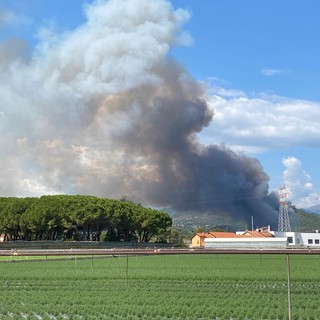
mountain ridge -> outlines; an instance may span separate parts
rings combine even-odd
[[[240,230],[251,230],[252,226],[248,226],[242,223],[232,220],[227,217],[217,217],[213,215],[198,215],[194,216],[190,215],[183,215],[178,216],[173,216],[173,226],[181,230],[192,232],[196,232],[197,229],[200,229],[204,231],[210,231],[214,229],[222,229],[228,231],[234,232]],[[291,225],[291,230],[294,232],[316,232],[316,230],[320,230],[320,214],[310,212],[305,209],[292,208],[289,212],[290,223]],[[271,231],[276,231],[276,226],[275,225],[271,226]],[[254,228],[264,227],[262,226],[258,226],[254,225]]]
[[[305,209],[304,210],[311,213],[320,214],[320,205],[314,205],[316,206],[312,206]]]

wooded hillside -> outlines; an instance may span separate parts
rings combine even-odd
[[[149,242],[151,238],[163,234],[172,224],[172,220],[170,216],[162,211],[144,207],[125,199],[121,200],[115,200],[100,198],[92,196],[74,195],[56,195],[52,196],[43,196],[39,198],[21,198],[11,197],[7,198],[3,197],[0,198],[0,233],[5,234],[5,240],[66,240],[97,241],[103,240],[110,241],[129,241],[134,240],[144,242]]]
[[[291,227],[292,231],[305,232],[315,232],[315,230],[320,230],[320,215],[318,214],[307,212],[305,210],[294,208],[294,212],[295,213],[290,216]]]

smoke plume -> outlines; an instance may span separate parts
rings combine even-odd
[[[85,24],[72,31],[58,34],[53,30],[43,29],[39,31],[39,41],[28,60],[17,57],[8,63],[7,54],[0,55],[0,77],[1,102],[0,111],[0,161],[1,165],[0,184],[1,195],[37,195],[45,193],[69,193],[88,194],[112,198],[119,198],[124,195],[133,200],[148,205],[163,207],[169,206],[179,212],[191,212],[230,216],[239,221],[250,222],[252,214],[257,224],[272,223],[275,219],[275,212],[265,200],[268,196],[268,178],[258,160],[234,152],[222,145],[204,146],[197,141],[197,134],[212,121],[213,111],[207,105],[203,90],[181,66],[170,57],[170,48],[188,37],[184,36],[181,27],[189,17],[188,11],[174,9],[167,0],[99,0],[84,8],[87,19]],[[17,52],[16,46],[11,49]]]

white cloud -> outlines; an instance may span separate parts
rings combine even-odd
[[[273,76],[286,75],[290,74],[290,70],[280,69],[264,69],[260,71],[262,72],[261,73],[265,76]]]
[[[211,95],[216,95],[221,97],[230,98],[242,97],[246,97],[246,95],[244,91],[235,89],[228,89],[218,86],[210,86],[208,93]]]
[[[303,169],[302,164],[298,158],[294,157],[283,158],[282,162],[285,167],[283,174],[283,178],[286,188],[288,192],[288,199],[292,201],[293,205],[300,208],[307,208],[319,204],[320,200],[320,194],[314,190],[314,187],[312,183],[312,179],[310,175]]]
[[[32,23],[31,19],[23,15],[15,13],[14,11],[8,10],[0,10],[0,26],[4,26],[8,25],[12,26],[23,25],[28,25]]]
[[[224,86],[228,85],[227,81],[221,78],[213,76],[211,76],[206,78],[205,82],[203,82],[203,86],[207,89],[207,92],[209,96],[216,96],[228,98],[245,97],[247,96],[245,92],[241,90],[235,89],[226,89]]]
[[[306,100],[297,100],[281,97],[269,96],[265,94],[254,98],[250,98],[243,95],[229,98],[225,94],[224,96],[216,94],[210,96],[210,89],[208,100],[215,113],[213,120],[209,127],[202,131],[200,137],[201,141],[207,144],[212,143],[224,143],[240,151],[252,153],[257,153],[290,147],[301,146],[318,147],[320,138],[320,128],[319,124],[320,116],[320,103]]]
[[[40,182],[44,180],[43,177],[38,177],[38,179],[36,180],[26,179],[22,180],[21,187],[22,191],[23,189],[24,191],[21,196],[28,196],[39,197],[43,195],[51,195],[62,194],[63,192],[61,191],[59,192],[51,188],[50,188]]]

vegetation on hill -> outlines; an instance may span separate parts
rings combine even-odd
[[[173,219],[173,225],[177,228],[183,233],[193,234],[196,232],[204,232],[211,231],[216,229],[233,232],[241,230],[245,230],[252,227],[233,221],[227,221],[229,220],[222,221],[221,216],[218,221],[214,215],[209,216],[178,216]],[[292,231],[299,232],[315,232],[315,230],[320,230],[320,215],[303,210],[292,207],[292,210],[290,210],[290,222]],[[277,230],[277,225],[271,225],[271,230]],[[264,226],[256,226],[255,224],[254,228]],[[224,224],[220,222],[226,222]]]
[[[140,205],[124,199],[120,200],[114,200],[82,195],[55,195],[53,196],[43,196],[39,198],[28,198],[4,197],[0,198],[0,233],[5,234],[5,240],[67,240],[98,241],[102,240],[113,241],[130,241],[134,240],[142,242],[149,242],[153,237],[163,235],[172,224],[172,219],[168,214],[156,209],[146,208]]]
[[[226,231],[234,232],[240,230],[244,230],[248,228],[245,224],[232,220],[228,217],[218,217],[214,215],[201,215],[195,216],[185,215],[181,215],[173,218],[173,226],[184,232],[191,232],[192,235],[195,232],[199,232],[196,230],[200,229],[204,232],[211,231],[214,229],[220,229]]]
[[[294,213],[290,216],[290,220],[291,226],[292,231],[303,232],[315,232],[315,230],[320,230],[320,217],[318,214],[307,212],[301,209],[298,209],[294,208]]]

